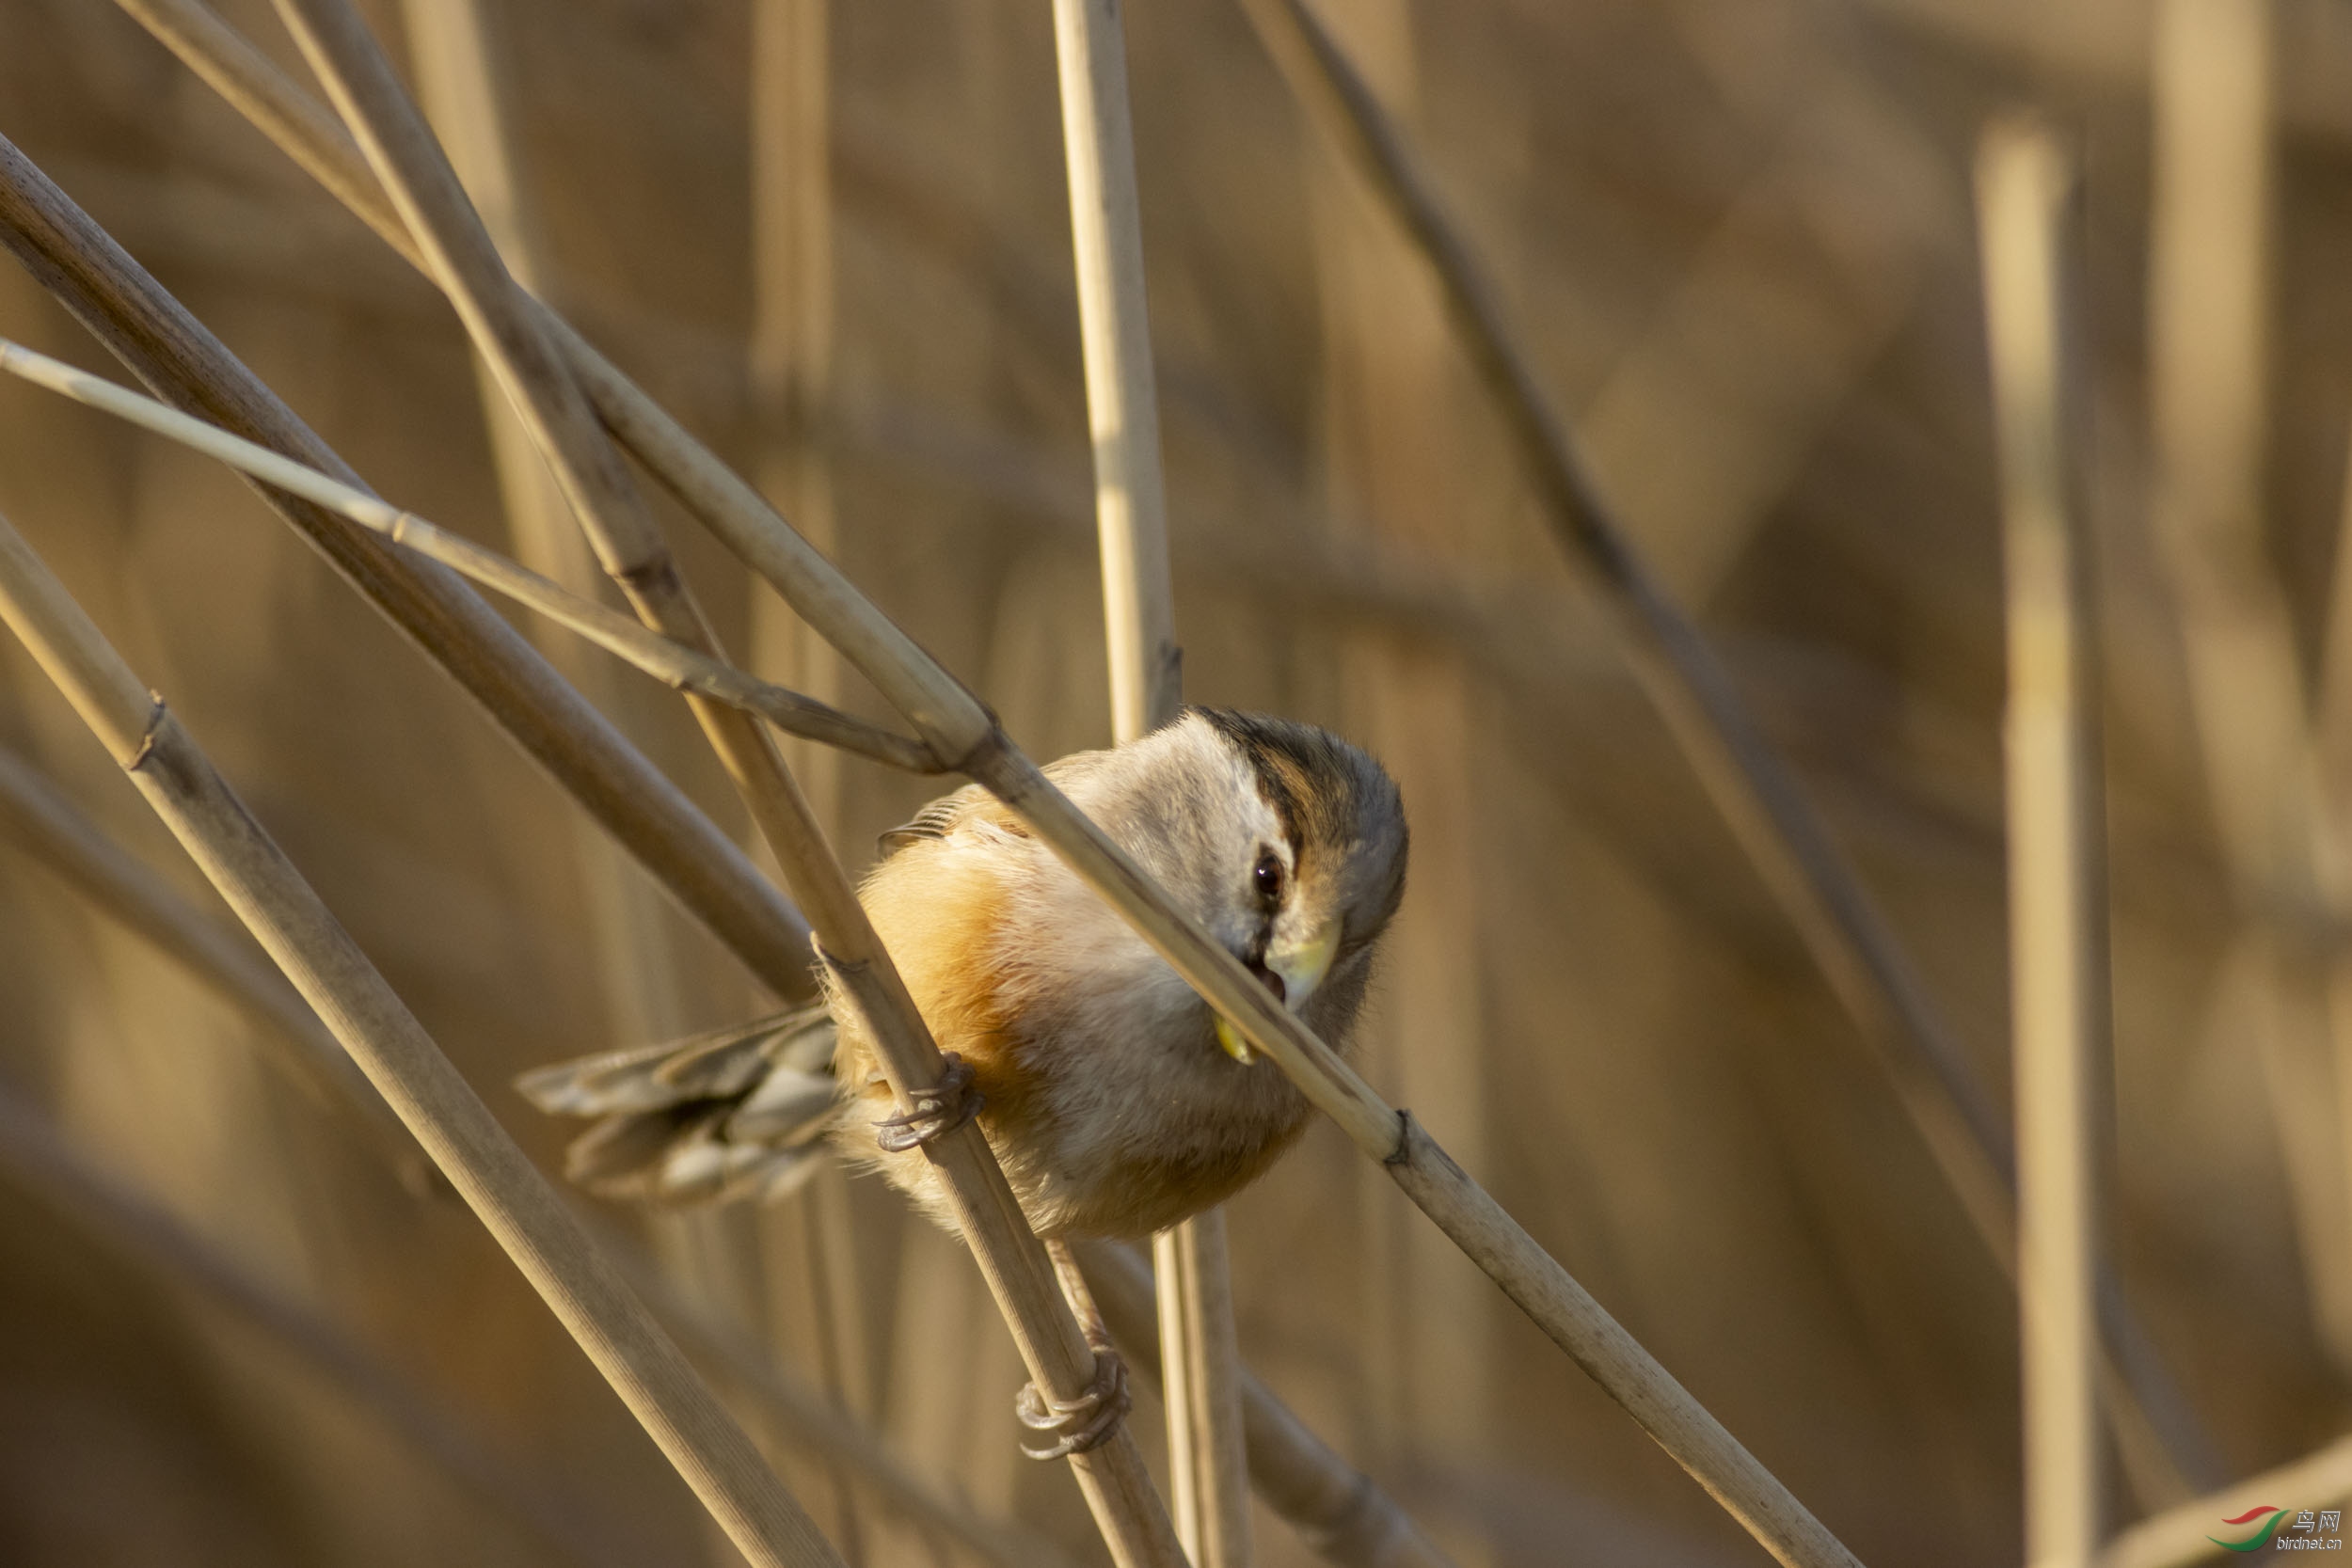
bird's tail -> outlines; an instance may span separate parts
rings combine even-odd
[[[596,1118],[566,1149],[566,1176],[599,1196],[678,1205],[777,1198],[798,1188],[823,1156],[821,1138],[835,1118],[838,1101],[832,1066],[835,1027],[821,1003],[677,1040],[589,1056],[537,1069],[515,1079],[516,1087],[535,1106],[548,1114]]]

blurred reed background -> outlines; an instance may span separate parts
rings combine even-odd
[[[2169,1465],[2116,1466],[2112,1525],[2313,1450],[2345,1428],[2352,1359],[2352,991],[2341,975],[2352,890],[2333,846],[2352,773],[2352,554],[2342,552],[2352,355],[2352,15],[2324,0],[1320,1],[1319,9],[1422,153],[1628,531],[1703,626],[1907,946],[1995,1101],[2010,1093],[2000,511],[1970,169],[1987,119],[2026,103],[2077,126],[2112,900],[2114,1148],[2107,1248],[2198,1435]],[[1865,1042],[1631,677],[1415,252],[1301,112],[1238,6],[1133,6],[1126,19],[1186,697],[1325,722],[1378,751],[1405,788],[1414,875],[1363,1055],[1374,1085],[1415,1116],[1867,1563],[2015,1561],[2022,1501],[2016,1301]],[[1044,759],[1111,737],[1051,17],[1044,0],[374,0],[361,8],[417,90],[514,269],[763,489]],[[369,1140],[268,1065],[262,1027],[18,848],[0,847],[0,1560],[12,1565],[733,1561],[732,1549],[466,1211],[405,1189]],[[552,1169],[564,1136],[504,1086],[524,1067],[751,1016],[767,997],[456,693],[217,466],[13,382],[0,386],[0,506],[152,681],[508,1127]],[[391,500],[610,596],[442,299],[115,7],[81,0],[0,6],[0,127]],[[1757,1547],[1326,1124],[1229,1212],[1241,1346],[1254,1369],[1468,1567],[1762,1561]],[[1024,1373],[966,1253],[871,1182],[832,1175],[771,1211],[605,1217],[641,1232],[679,1286],[889,1439],[912,1469],[1089,1562],[1103,1552],[1064,1468],[1022,1461],[1008,1403]],[[171,885],[229,918],[29,659],[1,643],[0,740]],[[671,539],[727,643],[762,673],[879,719],[885,706],[674,508]],[[715,819],[750,839],[737,797],[670,693],[536,624],[525,628]],[[778,1440],[783,1473],[853,1562],[961,1560],[832,1463]],[[934,785],[789,746],[851,869]],[[0,335],[119,374],[30,276],[0,265]],[[309,81],[264,0],[224,0],[220,13]],[[1259,1561],[1315,1560],[1262,1510]]]

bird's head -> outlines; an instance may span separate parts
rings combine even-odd
[[[1398,790],[1377,762],[1359,749],[1319,728],[1284,720],[1195,707],[1180,721],[1217,748],[1230,786],[1211,807],[1206,876],[1195,883],[1208,926],[1291,1011],[1303,1014],[1319,994],[1359,995],[1374,943],[1397,910],[1404,885],[1409,839]],[[1252,1055],[1238,1032],[1220,1018],[1216,1036],[1228,1053],[1246,1064]]]

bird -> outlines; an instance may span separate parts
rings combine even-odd
[[[1310,1103],[1002,803],[974,784],[936,800],[882,839],[859,897],[969,1101],[1032,1227],[1046,1240],[1141,1238],[1227,1199],[1264,1172],[1305,1129]],[[1369,753],[1320,727],[1270,716],[1191,705],[1167,725],[1120,746],[1065,755],[1043,771],[1290,1010],[1345,1056],[1381,943],[1404,894],[1409,835],[1397,785]],[[601,1196],[677,1204],[779,1197],[796,1189],[830,1152],[880,1174],[951,1231],[956,1224],[938,1178],[896,1103],[854,1008],[829,993],[815,1003],[687,1038],[542,1067],[516,1080],[526,1099],[551,1115],[595,1118],[566,1152],[569,1178]]]

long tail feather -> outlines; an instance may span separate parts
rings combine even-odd
[[[778,1198],[800,1186],[822,1157],[820,1139],[837,1114],[837,1087],[832,1072],[834,1028],[823,1006],[817,1005],[664,1043],[594,1055],[532,1070],[516,1079],[516,1086],[534,1106],[549,1114],[597,1118],[566,1150],[566,1175],[599,1196],[672,1204]]]

